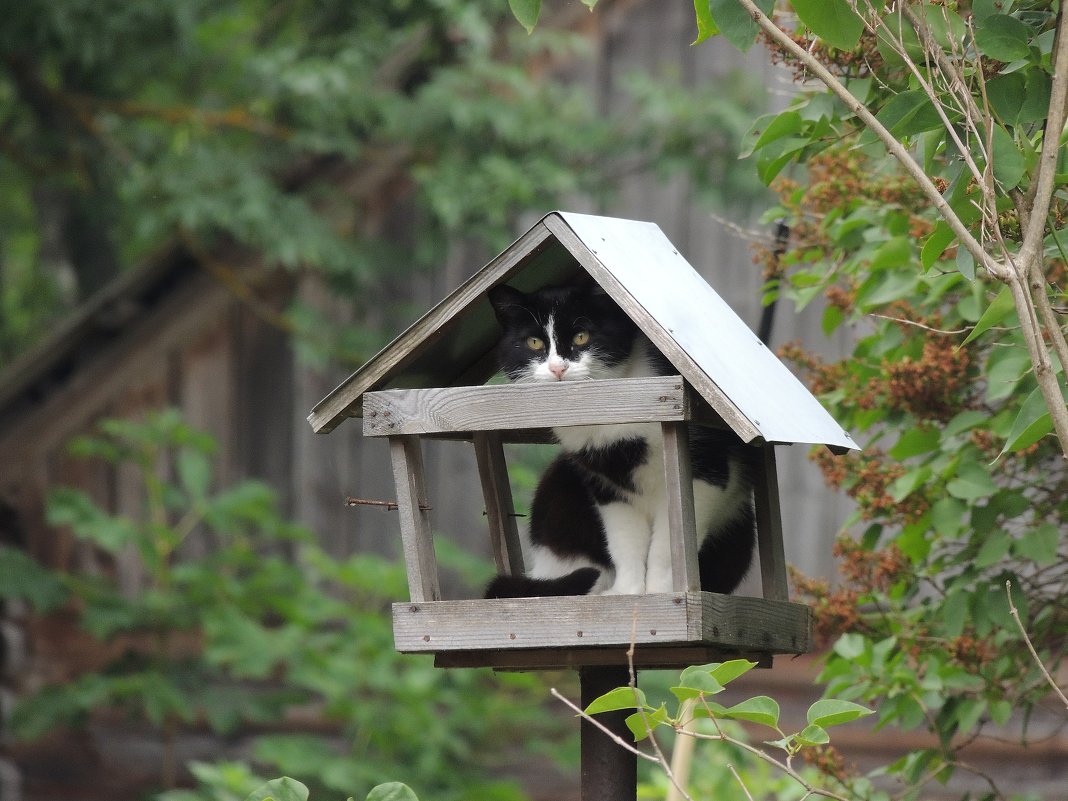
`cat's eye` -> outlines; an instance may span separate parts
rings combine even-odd
[[[545,346],[544,341],[538,337],[532,336],[527,338],[526,343],[528,348],[536,351],[543,350]]]
[[[586,331],[580,331],[573,336],[573,344],[577,346],[583,346],[589,343],[590,337],[589,333]]]

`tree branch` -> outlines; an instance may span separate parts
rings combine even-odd
[[[1035,374],[1064,457],[1068,460],[1068,411],[1042,335],[1042,327],[1036,314],[1036,303],[1028,290],[1028,278],[1036,268],[1032,266],[1043,242],[1046,217],[1052,197],[1060,137],[1068,110],[1068,70],[1062,69],[1056,72],[1052,87],[1046,134],[1035,178],[1037,187],[1024,241],[1017,259],[1010,256],[1003,261],[995,259],[970,232],[913,156],[859,100],[818,59],[792,39],[750,0],[737,0],[777,46],[795,57],[835,94],[877,137],[908,174],[913,178],[953,232],[960,243],[987,272],[1010,286]],[[1064,17],[1062,8],[1058,18],[1054,63],[1068,64],[1068,37],[1062,36]],[[1064,336],[1058,328],[1047,333],[1055,341]],[[1055,346],[1059,357],[1062,352],[1058,342]],[[1062,351],[1068,355],[1068,345]]]
[[[777,45],[797,58],[814,74],[874,133],[892,155],[918,184],[923,192],[939,212],[961,243],[988,272],[999,276],[1005,272],[1005,267],[995,261],[969,231],[931,180],[908,151],[886,128],[856,96],[814,56],[794,41],[757,7],[752,0],[737,0]]]

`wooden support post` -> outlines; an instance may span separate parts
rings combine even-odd
[[[441,597],[429,515],[422,456],[418,437],[413,435],[389,437],[391,457],[401,525],[402,539],[410,592],[411,602],[439,601]]]
[[[637,757],[619,745],[589,721],[583,719],[581,723],[581,801],[635,801],[637,793]],[[579,670],[581,705],[584,709],[597,698],[611,690],[629,683],[631,675],[627,666],[584,667]],[[634,740],[625,722],[630,710],[621,710],[597,715],[597,721],[628,743]]]
[[[522,575],[524,571],[523,558],[514,510],[514,506],[501,437],[497,432],[474,432],[473,441],[489,525],[492,550],[498,573],[505,575]]]
[[[774,445],[765,443],[762,447],[762,455],[755,488],[758,546],[763,595],[766,600],[788,601],[788,586]]]
[[[667,502],[672,564],[672,586],[674,593],[700,591],[700,579],[697,555],[697,542],[691,466],[688,437],[688,425],[684,422],[666,422],[661,424],[664,451],[665,491]]]

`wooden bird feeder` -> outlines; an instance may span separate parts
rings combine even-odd
[[[394,642],[401,653],[434,653],[437,666],[528,670],[565,667],[579,669],[583,707],[605,692],[628,682],[631,668],[679,667],[746,655],[769,668],[774,654],[802,654],[810,649],[811,610],[789,602],[774,449],[777,443],[823,444],[838,453],[857,448],[850,437],[693,269],[655,224],[577,214],[552,212],[426,314],[319,403],[308,417],[315,432],[327,433],[348,417],[363,417],[363,435],[389,439],[411,600],[393,604]],[[662,428],[672,556],[673,592],[660,594],[509,599],[441,600],[419,438],[457,438],[474,444],[497,571],[516,575],[524,569],[503,447],[505,443],[551,441],[550,429],[559,426],[657,422]],[[584,273],[598,283],[679,372],[672,376],[543,385],[483,385],[497,372],[494,351],[499,331],[486,291],[504,282],[525,291],[584,279]],[[728,427],[760,454],[755,500],[762,599],[700,591],[688,435],[690,425]],[[582,799],[625,801],[636,797],[636,758],[584,719],[581,739]],[[625,711],[598,716],[615,736],[628,737]]]
[[[409,328],[317,405],[308,418],[315,432],[327,433],[348,417],[362,417],[364,435],[389,439],[411,599],[393,605],[395,644],[400,652],[433,653],[439,666],[532,669],[628,664],[626,654],[633,641],[635,667],[676,667],[744,654],[768,665],[773,654],[802,654],[810,649],[810,610],[788,601],[774,446],[780,443],[818,443],[840,453],[856,447],[850,437],[681,256],[655,224],[556,211],[548,215]],[[474,444],[497,571],[511,575],[524,569],[503,448],[504,443],[548,441],[551,426],[659,422],[663,432],[672,547],[673,592],[635,596],[593,596],[516,599],[441,600],[420,448],[421,437],[460,439]],[[486,291],[505,281],[525,291],[580,279],[587,272],[679,371],[674,376],[545,385],[482,385],[496,373],[494,347],[499,332]],[[755,492],[762,599],[700,592],[687,430],[690,425],[726,426],[761,453],[763,470]]]

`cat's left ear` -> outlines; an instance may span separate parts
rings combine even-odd
[[[503,325],[504,321],[525,309],[527,298],[525,294],[510,286],[501,284],[492,288],[487,292],[487,296],[494,309],[497,318]]]

